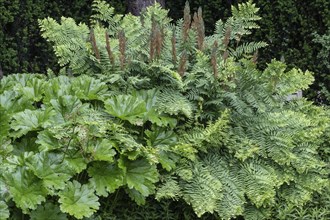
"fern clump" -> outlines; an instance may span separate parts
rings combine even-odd
[[[28,74],[12,75],[2,79],[0,85],[0,141],[1,145],[0,156],[0,209],[4,219],[21,214],[28,215],[32,219],[53,218],[68,219],[70,215],[77,219],[88,218],[137,218],[139,212],[166,213],[167,218],[180,219],[185,218],[228,219],[242,216],[246,219],[288,218],[288,213],[301,209],[306,204],[312,206],[317,193],[328,192],[329,180],[329,169],[328,150],[330,122],[328,111],[304,99],[295,99],[288,101],[287,97],[296,91],[306,89],[314,81],[311,73],[296,69],[288,70],[283,63],[273,60],[264,71],[256,68],[257,51],[267,45],[262,42],[248,42],[244,37],[257,27],[258,9],[251,1],[232,8],[232,16],[226,21],[218,21],[214,35],[205,36],[202,12],[200,8],[192,17],[187,3],[184,12],[184,18],[173,24],[166,11],[157,4],[149,8],[139,17],[131,15],[114,15],[114,9],[102,1],[97,0],[92,4],[95,12],[91,19],[91,26],[76,23],[72,18],[62,18],[60,24],[50,17],[39,21],[43,37],[52,43],[62,69],[58,74],[48,70],[48,75]],[[186,203],[184,216],[174,212],[178,207],[182,207],[182,200]],[[124,207],[134,203],[131,215]]]

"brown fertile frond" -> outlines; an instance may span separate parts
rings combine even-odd
[[[258,55],[258,50],[256,50],[252,58],[252,61],[255,65],[257,63]]]
[[[164,32],[163,28],[161,28],[160,29],[159,24],[157,24],[153,16],[152,19],[152,26],[150,36],[150,52],[149,50],[150,56],[150,60],[153,60],[155,57],[155,51],[157,57],[160,57],[162,47],[163,43],[163,32]]]
[[[217,55],[218,43],[219,42],[215,41],[212,48],[211,57],[211,62],[213,70],[214,76],[217,77],[218,75],[217,60]]]
[[[153,15],[152,17],[152,24],[150,36],[149,53],[149,58],[151,62],[154,58],[156,39],[156,23]]]
[[[203,50],[203,47],[205,35],[205,28],[203,19],[202,14],[202,10],[200,6],[198,9],[198,12],[194,14],[194,22],[197,33],[197,42],[198,48],[199,50]]]
[[[229,55],[229,52],[226,50],[223,55],[223,59],[225,62],[228,57]]]
[[[123,30],[120,30],[118,33],[119,44],[120,58],[121,69],[123,70],[125,66],[126,60],[125,52],[126,48],[126,39],[125,34]]]
[[[164,32],[163,28],[159,28],[159,26],[157,26],[156,29],[156,33],[155,37],[156,45],[154,46],[156,46],[155,50],[156,48],[157,57],[160,57],[162,47],[163,43],[163,30]]]
[[[226,31],[225,36],[223,40],[223,44],[225,47],[226,49],[228,46],[230,41],[231,33],[231,27],[228,27]]]
[[[191,27],[196,29],[197,27],[198,19],[197,14],[198,13],[194,12],[192,23],[191,22]]]
[[[184,11],[184,15],[183,19],[184,17],[183,26],[183,40],[185,43],[188,37],[189,30],[190,28],[191,22],[190,7],[188,1],[187,1],[185,5]]]
[[[115,60],[114,55],[111,49],[109,40],[109,36],[107,32],[105,31],[106,44],[106,48],[109,58],[110,62],[114,67]]]
[[[99,62],[100,60],[100,55],[99,51],[97,47],[95,36],[94,31],[92,28],[90,31],[90,39],[92,46],[92,48],[94,52],[95,56],[98,60]]]
[[[179,68],[178,69],[178,73],[182,76],[183,76],[186,70],[187,54],[186,50],[185,49],[182,53],[180,60]]]

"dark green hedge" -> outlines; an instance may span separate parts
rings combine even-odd
[[[259,22],[261,29],[255,32],[252,37],[256,40],[266,40],[269,45],[269,47],[260,52],[259,64],[261,68],[274,57],[285,60],[289,67],[297,66],[303,70],[308,69],[315,72],[316,81],[309,93],[309,97],[315,97],[321,82],[330,89],[330,70],[316,57],[321,49],[321,45],[313,42],[313,33],[317,33],[322,36],[330,25],[330,0],[311,0],[307,1],[295,0],[253,0],[260,9],[260,14],[263,19]],[[47,67],[52,67],[55,63],[55,59],[51,54],[49,45],[40,36],[37,19],[49,16],[59,19],[62,16],[69,16],[74,18],[78,22],[82,21],[88,23],[88,18],[91,13],[91,4],[92,0],[73,0],[69,1],[61,0],[50,1],[34,0],[3,0],[0,4],[0,25],[1,29],[0,36],[0,64],[5,74],[20,72],[45,72]],[[202,6],[206,28],[206,32],[209,33],[214,29],[214,24],[218,19],[228,17],[231,5],[235,5],[239,2],[245,2],[242,0],[190,0],[191,11],[196,11],[199,6]],[[174,20],[182,17],[182,11],[186,0],[166,0],[166,7],[170,9],[170,15]],[[123,13],[126,9],[125,1],[113,0],[108,0],[119,12]]]
[[[274,1],[262,0],[255,0],[256,4],[260,7],[260,14],[263,18],[260,22],[261,29],[256,32],[254,36],[257,40],[268,39],[269,47],[262,51],[260,55],[261,59],[261,64],[270,61],[271,58],[275,57],[279,59],[285,60],[289,67],[296,66],[304,70],[308,69],[315,72],[315,82],[308,94],[308,96],[316,98],[320,83],[325,84],[330,91],[330,71],[317,56],[321,49],[321,45],[312,41],[315,37],[313,33],[317,33],[321,35],[325,34],[327,29],[330,28],[330,0],[311,0],[307,1],[291,0],[278,0]]]

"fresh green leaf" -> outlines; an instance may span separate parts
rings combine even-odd
[[[40,132],[39,131],[38,138],[36,141],[36,143],[40,145],[39,148],[40,151],[48,151],[61,148],[62,147],[58,139],[54,137],[54,135],[48,130],[44,130]]]
[[[72,91],[72,87],[70,78],[66,76],[58,76],[58,77],[51,79],[48,81],[46,83],[44,87],[45,96],[43,101],[48,104],[50,100],[53,99],[57,99],[60,97],[67,95],[74,95],[74,92]]]
[[[79,97],[68,95],[62,95],[64,96],[60,96],[58,99],[54,99],[50,100],[50,102],[52,106],[56,111],[56,112],[60,113],[63,117],[65,119],[69,118],[71,114],[76,113],[79,111],[82,106],[82,102],[77,98]]]
[[[157,111],[167,113],[171,115],[175,115],[182,114],[189,118],[192,116],[193,110],[192,105],[187,98],[177,91],[171,90],[169,89],[159,94],[157,101],[155,104],[155,109],[156,107]]]
[[[157,128],[150,131],[145,131],[147,138],[148,136],[147,142],[148,146],[155,147],[169,147],[175,145],[177,142],[177,137],[176,137],[174,132],[172,131],[168,131],[162,128]]]
[[[0,220],[4,220],[8,219],[10,215],[9,210],[7,205],[4,201],[0,201],[0,214],[1,212],[0,216]]]
[[[10,128],[9,124],[9,120],[10,118],[6,111],[3,107],[0,106],[0,128],[1,126],[0,133],[0,143],[6,139],[8,138],[8,133]]]
[[[80,173],[81,172],[87,168],[87,162],[86,160],[80,152],[75,152],[77,153],[71,154],[66,156],[64,160],[68,163],[69,167],[75,171],[76,173]]]
[[[147,139],[147,144],[152,148],[151,153],[156,157],[158,162],[160,162],[163,167],[164,168],[169,171],[174,168],[175,168],[175,162],[178,158],[178,156],[173,153],[172,150],[172,146],[174,146],[177,142],[177,138],[174,133],[173,131],[167,131],[163,128],[157,128],[150,131],[145,131],[146,134],[148,138]]]
[[[52,203],[46,203],[43,205],[39,205],[37,209],[32,211],[30,215],[31,220],[66,220],[68,219],[66,214],[61,212],[60,207]]]
[[[95,188],[97,195],[102,196],[106,196],[109,194],[107,193],[112,193],[117,189],[124,184],[124,174],[123,170],[119,168],[116,164],[110,164],[106,162],[94,162],[88,169],[88,173],[90,177],[92,177],[90,180],[90,184]]]
[[[36,139],[34,135],[32,134],[30,135],[25,136],[21,138],[20,137],[20,141],[17,141],[13,142],[13,149],[12,153],[13,155],[17,155],[24,154],[28,152],[38,152],[38,145],[35,143]]]
[[[142,125],[143,123],[144,114],[146,113],[146,103],[142,100],[134,96],[128,95],[119,95],[109,99],[105,102],[105,106],[106,110],[109,114],[119,118],[123,120],[126,120],[133,124]]]
[[[0,178],[0,196],[1,200],[5,200],[3,201],[8,202],[11,198],[11,196],[5,184],[4,179],[1,175]],[[0,170],[1,172],[1,166],[0,164]],[[0,160],[0,162],[4,162],[2,161]],[[4,163],[0,163],[1,164],[3,164]]]
[[[43,98],[44,88],[45,81],[37,78],[34,78],[28,81],[26,86],[19,88],[20,92],[28,99],[34,101],[32,102],[37,102],[41,100]]]
[[[42,179],[44,186],[50,189],[63,189],[66,183],[71,177],[74,173],[64,159],[64,155],[60,154],[44,152],[40,152],[32,157],[28,164],[29,168],[33,171],[36,176]]]
[[[133,188],[132,189],[128,188],[125,189],[126,192],[133,201],[134,201],[139,205],[145,205],[146,199],[147,198],[138,191]]]
[[[88,152],[91,153],[92,156],[94,160],[105,161],[112,162],[114,159],[115,154],[116,156],[116,152],[113,148],[113,142],[106,139],[102,139],[102,140],[95,141],[92,145],[91,143],[89,147],[88,145]]]
[[[24,167],[19,167],[15,172],[11,173],[4,173],[5,178],[5,182],[9,187],[9,191],[12,196],[13,200],[16,204],[17,207],[21,208],[24,213],[27,213],[29,209],[35,209],[40,203],[45,201],[45,198],[47,194],[47,190],[44,187],[42,181],[38,178],[30,171]]]
[[[22,136],[26,134],[30,131],[32,131],[37,130],[44,125],[46,125],[47,121],[54,112],[49,110],[44,111],[40,110],[33,110],[26,109],[25,111],[17,113],[13,115],[13,120],[10,125],[11,129],[15,130],[15,133],[12,133],[12,136],[17,138]]]
[[[84,217],[90,217],[93,213],[97,211],[100,205],[98,201],[98,197],[94,194],[94,190],[91,186],[87,185],[82,185],[78,182],[74,180],[73,182],[68,182],[64,190],[63,190],[58,193],[59,197],[60,208],[62,212],[68,213],[78,219],[82,219]]]
[[[145,197],[153,193],[155,189],[155,185],[154,184],[158,181],[159,175],[157,170],[156,165],[148,163],[148,161],[144,159],[138,159],[133,161],[123,158],[122,157],[119,161],[119,167],[124,170],[125,176],[125,181],[129,189],[133,189],[133,188],[143,195]]]
[[[100,80],[84,75],[83,75],[74,79],[72,83],[72,88],[76,93],[77,97],[84,100],[101,100],[103,96],[107,93],[108,88],[106,84]]]
[[[24,110],[27,109],[34,109],[33,105],[32,107],[32,102],[25,97],[21,94],[16,91],[3,91],[5,92],[0,95],[0,106],[4,108],[9,116],[10,115],[13,113],[19,112]]]

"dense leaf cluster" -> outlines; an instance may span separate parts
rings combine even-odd
[[[213,35],[205,36],[205,28],[201,9],[191,16],[189,5],[185,6],[184,17],[174,25],[159,4],[149,8],[141,17],[116,15],[111,7],[103,1],[97,0],[92,4],[96,13],[92,17],[91,26],[63,17],[59,23],[50,17],[39,21],[44,38],[52,43],[62,69],[59,73],[48,70],[48,75],[29,74],[9,75],[0,81],[0,161],[0,204],[1,218],[17,218],[21,212],[33,219],[60,219],[81,218],[104,219],[156,219],[165,216],[169,219],[229,219],[241,216],[245,219],[287,219],[299,215],[305,204],[312,209],[317,208],[313,215],[318,219],[328,219],[330,210],[319,208],[321,204],[329,204],[329,138],[330,122],[329,111],[322,107],[315,106],[305,99],[288,99],[289,95],[299,90],[307,89],[313,80],[311,73],[295,69],[287,70],[286,65],[274,59],[263,72],[256,68],[257,50],[267,45],[262,42],[246,42],[245,37],[258,27],[258,8],[250,2],[232,8],[232,16],[225,21],[219,20]]]

